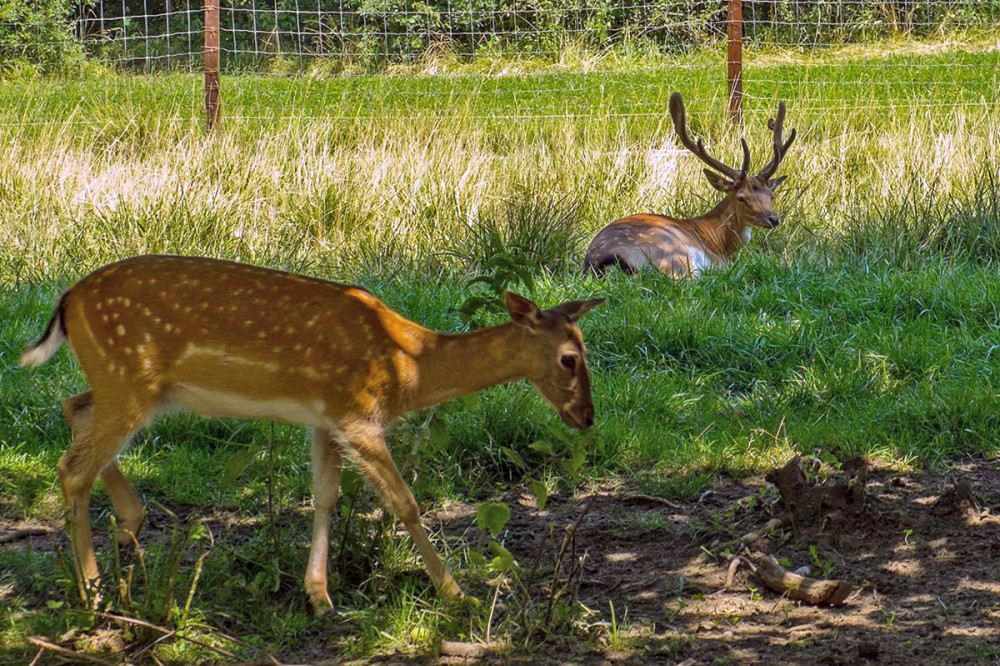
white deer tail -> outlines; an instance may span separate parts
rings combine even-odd
[[[61,299],[41,339],[27,349],[19,359],[20,365],[26,367],[38,367],[47,361],[58,349],[66,338],[65,324],[63,320],[64,298]]]

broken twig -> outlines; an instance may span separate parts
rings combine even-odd
[[[55,529],[37,527],[39,528],[27,528],[8,532],[0,533],[0,543],[5,543],[27,538],[46,535],[56,531]]]
[[[77,661],[81,661],[109,666],[114,666],[111,662],[66,648],[50,642],[42,638],[34,636],[30,636],[25,640],[30,644],[43,649],[48,650],[67,657]]]
[[[762,527],[756,530],[750,532],[741,537],[740,541],[744,546],[758,540],[772,531],[781,527],[783,524],[782,520],[778,518],[772,518]]]
[[[677,509],[682,509],[683,507],[679,504],[663,498],[651,495],[639,493],[634,493],[621,496],[621,500],[638,500],[651,502]]]
[[[452,656],[468,658],[479,658],[484,657],[487,653],[487,648],[480,644],[467,642],[448,641],[442,639],[440,646],[440,653],[444,656]]]

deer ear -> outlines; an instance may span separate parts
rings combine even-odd
[[[769,180],[769,186],[772,194],[776,192],[779,186],[786,180],[788,175]]]
[[[717,190],[725,193],[731,191],[734,185],[733,181],[709,169],[703,169],[704,172],[710,184]]]
[[[505,307],[511,318],[517,324],[531,329],[535,329],[542,323],[542,312],[540,308],[531,301],[513,292],[509,291],[505,293]]]
[[[576,322],[585,314],[598,305],[604,302],[605,298],[598,298],[585,301],[577,301],[567,302],[553,308],[552,310],[566,315],[571,321]]]

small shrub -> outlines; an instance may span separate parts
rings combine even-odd
[[[6,0],[0,4],[0,77],[18,76],[22,77],[33,72],[45,73],[66,70],[82,64],[83,54],[81,46],[72,34],[70,18],[70,7],[77,4],[66,0]]]

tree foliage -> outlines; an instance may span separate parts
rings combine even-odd
[[[79,3],[68,0],[0,0],[0,74],[8,74],[18,70],[37,71],[56,71],[80,62],[82,58],[81,44],[74,34],[71,11],[79,7]]]

